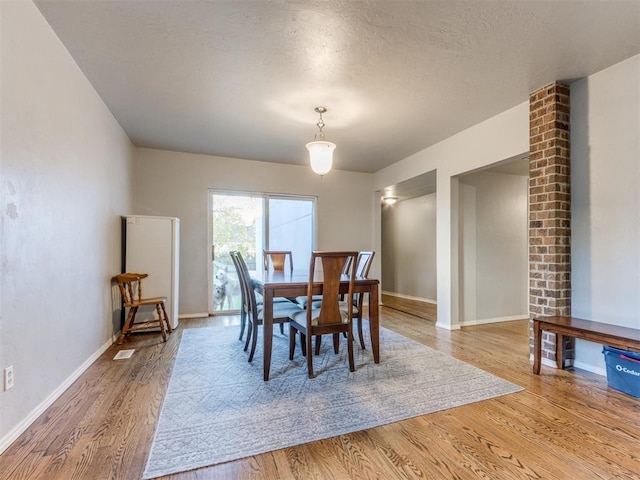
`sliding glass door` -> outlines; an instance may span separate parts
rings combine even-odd
[[[302,268],[307,268],[310,260],[314,242],[314,207],[315,203],[313,199],[268,196],[267,222],[265,250],[291,250],[295,267]]]
[[[211,271],[209,289],[209,313],[236,311],[240,308],[241,296],[237,275],[229,254],[230,251],[237,250],[241,252],[249,269],[263,268],[263,250],[291,250],[296,267],[306,268],[315,242],[315,199],[310,197],[234,192],[210,191],[210,219]]]

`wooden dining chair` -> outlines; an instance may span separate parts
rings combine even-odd
[[[352,328],[354,289],[357,252],[346,251],[338,252],[312,252],[307,290],[307,304],[313,307],[291,314],[289,324],[290,328],[289,359],[293,360],[295,350],[296,334],[300,331],[303,354],[306,352],[309,379],[314,377],[313,366],[312,337],[326,334],[332,334],[334,351],[337,355],[339,348],[340,334],[344,332],[347,336],[347,343],[350,372],[355,370],[353,350],[353,332]],[[322,289],[322,298],[318,307],[313,306],[312,300],[315,274],[317,262],[321,264],[323,274]],[[347,295],[342,308],[340,304],[340,284],[342,279],[344,267],[350,257],[351,265],[348,274],[349,282]]]
[[[264,313],[264,305],[258,302],[249,271],[243,258],[240,252],[235,251],[231,253],[232,258],[238,265],[239,278],[247,301],[247,337],[244,348],[245,352],[251,345],[248,361],[251,362],[254,356],[257,344],[258,326],[263,325]],[[281,333],[283,323],[289,323],[289,316],[302,309],[296,304],[287,300],[287,302],[273,302],[273,320],[274,324],[281,324]]]
[[[166,297],[143,298],[142,280],[148,277],[148,274],[142,273],[124,273],[114,277],[121,294],[124,308],[129,310],[128,314],[117,343],[122,345],[126,336],[131,332],[158,328],[165,342],[167,338],[165,328],[166,323],[166,331],[172,333],[172,328],[165,309]],[[147,306],[155,306],[156,311],[158,318],[136,323],[135,318],[139,308]]]
[[[364,297],[364,293],[355,293],[353,303],[354,310],[353,313],[354,319],[358,333],[358,338],[362,349],[366,349],[365,345],[362,325],[362,321]],[[356,277],[368,277],[372,262],[375,252],[369,251],[363,251],[358,254],[356,262]],[[315,351],[319,355],[321,340],[321,336],[316,336]],[[341,307],[346,309],[344,295],[341,295]],[[350,262],[346,262],[343,274],[347,273],[350,266]],[[314,296],[313,303],[314,307],[319,307],[320,303]],[[299,298],[297,303],[300,303]]]
[[[240,281],[242,273],[240,264],[238,262],[238,258],[239,252],[233,250],[230,255],[236,269],[237,277],[240,285],[241,293],[241,309],[240,307],[241,324],[239,340],[242,340],[246,329],[247,321],[247,317],[250,312],[249,297],[249,293],[245,292],[245,285]],[[256,300],[257,308],[261,310],[263,303],[262,296],[254,290],[253,294]],[[273,303],[292,303],[289,299],[282,297],[273,298]],[[284,334],[284,328],[283,323],[279,323],[280,334]]]
[[[287,258],[289,259],[289,265],[290,271],[293,271],[293,266],[292,251],[273,251],[263,250],[264,268],[266,270],[268,270],[270,265],[274,270],[279,271],[284,271]]]
[[[270,264],[274,271],[280,271],[284,272],[287,259],[288,257],[290,272],[293,272],[293,259],[291,251],[277,251],[263,250],[264,269],[268,271]],[[276,297],[273,301],[281,303],[290,301],[295,302],[295,298]]]

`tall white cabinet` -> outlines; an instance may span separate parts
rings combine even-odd
[[[123,247],[124,271],[134,273],[146,273],[150,276],[143,280],[143,293],[144,297],[167,296],[166,308],[171,324],[174,328],[178,325],[179,289],[179,255],[180,233],[180,219],[172,217],[128,215],[123,217]],[[136,321],[157,317],[154,307],[150,307],[144,311],[141,307],[136,316]]]

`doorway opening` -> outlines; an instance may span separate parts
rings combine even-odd
[[[385,306],[417,316],[435,323],[437,319],[436,234],[436,171],[431,171],[414,178],[386,188],[381,191],[381,242],[382,302]],[[383,199],[389,196],[397,200],[391,204]]]

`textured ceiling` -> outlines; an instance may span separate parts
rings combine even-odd
[[[317,117],[313,107],[325,105],[326,138],[337,144],[334,167],[345,170],[373,172],[528,99],[528,93],[554,80],[570,81],[588,75],[640,53],[640,1],[355,1],[343,0],[311,1],[202,1],[36,0],[37,6],[136,146],[303,165],[308,165],[305,144],[313,139]]]

